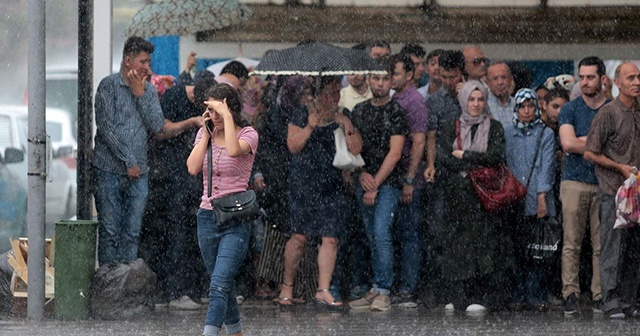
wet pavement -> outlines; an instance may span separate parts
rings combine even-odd
[[[470,316],[445,312],[443,307],[431,309],[422,308],[412,309],[393,308],[385,313],[363,312],[336,312],[318,311],[314,305],[300,305],[290,309],[283,310],[273,305],[262,302],[246,302],[241,308],[245,336],[258,335],[293,335],[297,336],[316,335],[326,336],[333,335],[355,335],[359,336],[378,335],[552,335],[640,335],[640,320],[611,321],[600,315],[585,311],[575,318],[565,318],[561,306],[545,313],[528,312],[524,313],[503,312],[491,313],[482,316]],[[147,318],[130,321],[102,321],[98,320],[78,321],[61,321],[49,319],[36,323],[21,319],[0,319],[0,335],[70,336],[81,335],[200,335],[206,310],[187,311],[165,310],[157,311]]]

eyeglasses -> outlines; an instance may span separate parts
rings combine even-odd
[[[479,57],[481,58],[477,58],[470,62],[477,66],[483,63],[485,63],[485,64],[489,62],[489,59],[485,57]]]

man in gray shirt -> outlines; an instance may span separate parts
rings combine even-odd
[[[137,258],[139,235],[148,189],[147,136],[154,133],[159,139],[173,137],[188,129],[201,126],[201,117],[196,117],[176,123],[164,119],[156,89],[146,79],[151,75],[150,56],[155,46],[141,37],[130,37],[125,43],[120,72],[106,77],[100,82],[95,98],[96,130],[93,168],[94,194],[99,223],[98,258],[100,264],[131,261]]]

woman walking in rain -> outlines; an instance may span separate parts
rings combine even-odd
[[[499,220],[485,211],[468,175],[469,171],[480,166],[493,167],[503,162],[504,150],[504,134],[500,122],[491,119],[487,105],[488,91],[480,81],[472,80],[465,83],[457,96],[462,112],[460,118],[445,126],[438,148],[437,158],[447,172],[447,195],[445,200],[450,206],[448,227],[445,233],[444,258],[450,262],[443,264],[443,274],[451,283],[457,296],[453,298],[453,309],[470,313],[483,313],[492,303],[491,296],[496,293],[497,271],[501,264],[502,244],[506,244]]]
[[[284,277],[279,296],[275,301],[278,305],[293,305],[293,290],[296,268],[302,256],[304,246],[309,238],[321,240],[318,256],[318,287],[315,297],[317,303],[330,308],[342,307],[343,303],[335,300],[329,289],[336,260],[338,235],[346,217],[343,184],[340,170],[332,165],[335,153],[334,130],[341,126],[345,131],[349,151],[355,155],[359,154],[362,144],[360,137],[348,117],[338,111],[340,84],[339,77],[328,76],[319,78],[319,84],[310,86],[314,98],[302,99],[305,103],[291,112],[288,130],[287,145],[292,154],[289,179],[290,224],[292,234],[285,247],[285,264]]]
[[[251,220],[233,219],[221,226],[213,211],[211,200],[242,192],[247,190],[258,142],[258,134],[241,116],[242,104],[237,90],[226,84],[216,84],[208,93],[207,110],[202,114],[205,125],[197,134],[192,151],[187,161],[188,172],[193,175],[203,172],[204,188],[202,200],[197,218],[198,242],[207,270],[211,275],[209,294],[210,301],[206,317],[203,335],[218,335],[224,323],[228,335],[242,335],[242,326],[240,322],[239,308],[236,300],[234,278],[243,262],[248,249],[251,231]],[[211,178],[213,187],[210,195],[208,185]]]

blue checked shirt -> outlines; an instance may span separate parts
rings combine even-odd
[[[120,74],[116,73],[105,78],[99,84],[95,98],[96,132],[93,159],[93,166],[104,171],[126,175],[127,169],[139,165],[143,174],[147,173],[149,169],[147,161],[147,138],[149,134],[154,134],[160,131],[165,123],[156,90],[151,83],[146,83],[144,94],[140,97],[135,97],[132,91],[125,83]]]
[[[505,129],[509,126],[513,124],[513,120],[515,105],[515,99],[510,96],[507,105],[503,106],[499,99],[489,92],[489,96],[487,102],[489,108],[494,119],[501,122],[501,123]]]

